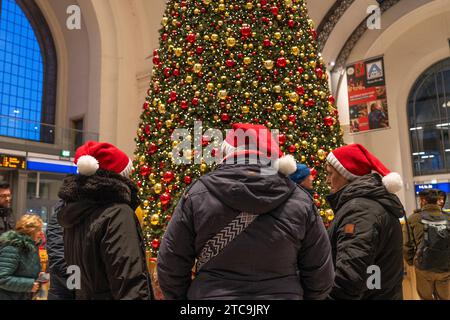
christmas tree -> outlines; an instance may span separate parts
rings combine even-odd
[[[325,224],[329,224],[333,217],[332,211],[327,208],[325,197],[330,192],[325,182],[324,162],[329,151],[342,145],[342,131],[339,126],[337,109],[328,88],[328,77],[323,59],[318,52],[316,42],[317,35],[313,23],[308,17],[305,0],[173,0],[168,2],[160,33],[160,48],[155,51],[153,57],[154,68],[152,82],[144,105],[138,132],[133,178],[139,186],[144,216],[144,234],[152,256],[156,257],[161,238],[180,197],[195,179],[213,169],[214,165],[207,164],[195,150],[185,150],[181,156],[193,162],[187,164],[178,164],[172,151],[181,143],[172,139],[174,128],[193,130],[195,121],[201,121],[203,130],[210,128],[229,129],[234,122],[262,124],[271,129],[279,129],[278,141],[282,150],[316,171],[315,189],[317,193],[314,198]],[[211,157],[218,147],[206,134],[201,139],[202,147],[213,146]],[[184,142],[194,142],[192,134]]]

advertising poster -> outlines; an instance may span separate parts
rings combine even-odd
[[[364,132],[377,129],[389,128],[388,110],[384,68],[384,62],[382,57],[354,63],[346,67],[349,101],[350,125],[350,133]]]

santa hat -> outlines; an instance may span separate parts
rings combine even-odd
[[[340,174],[348,180],[352,181],[362,176],[369,174],[374,171],[378,173],[383,177],[382,182],[388,191],[392,193],[398,192],[402,188],[403,184],[401,176],[397,173],[389,171],[379,160],[360,144],[351,144],[339,148],[329,153],[327,160]]]
[[[112,171],[123,176],[127,177],[131,174],[132,168],[132,161],[127,155],[112,144],[90,141],[77,149],[74,162],[77,166],[79,175],[91,176],[95,174],[98,169]]]
[[[277,143],[269,130],[265,126],[261,125],[245,124],[237,123],[232,126],[232,130],[228,133],[225,140],[222,144],[221,152],[225,155],[224,161],[233,157],[238,156],[254,155],[265,156],[270,159],[276,159],[273,164],[276,169],[281,173],[287,176],[295,172],[297,168],[295,158],[291,155],[285,155],[281,152]]]

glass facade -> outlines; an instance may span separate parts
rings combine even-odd
[[[32,26],[23,12],[14,0],[2,0],[0,16],[0,135],[22,139],[40,141],[41,137],[42,99],[43,92],[44,70],[43,60],[40,46]]]
[[[417,176],[439,174],[450,172],[450,141],[449,137],[450,131],[450,59],[446,59],[434,65],[421,75],[414,86],[409,97],[408,108],[408,117],[413,164],[414,175]]]

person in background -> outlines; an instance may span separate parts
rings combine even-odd
[[[289,178],[295,183],[299,186],[306,190],[311,196],[314,196],[315,192],[313,188],[313,182],[315,178],[311,171],[307,166],[303,164],[297,163],[297,168],[296,172],[290,175]]]
[[[404,258],[410,266],[414,265],[416,276],[416,285],[419,296],[424,300],[450,300],[450,250],[448,249],[450,241],[450,234],[449,229],[437,232],[438,237],[435,237],[429,233],[434,228],[428,222],[446,222],[448,227],[450,224],[450,217],[444,214],[438,202],[440,195],[439,190],[433,189],[424,190],[419,193],[421,209],[415,211],[411,216],[406,219],[407,224],[404,230]],[[443,247],[437,243],[441,238],[444,242],[444,247],[446,246],[448,250],[438,250]],[[436,252],[438,255],[430,256],[426,255],[424,249],[431,253]],[[441,261],[442,256],[444,260],[442,264]]]
[[[438,190],[438,199],[437,204],[440,206],[443,211],[445,206],[447,196],[446,192],[442,191],[443,190]]]
[[[41,266],[38,248],[42,241],[41,236],[43,223],[39,216],[31,215],[25,215],[17,222],[15,230],[11,230],[4,233],[0,236],[0,300],[31,300],[33,296],[40,288],[40,284],[37,279],[42,275]]]
[[[0,182],[0,235],[6,231],[13,230],[15,225],[15,221],[13,213],[11,209],[12,199],[12,195],[9,183],[4,182]]]
[[[138,219],[135,214],[135,210],[139,207],[138,189],[134,182],[129,178],[133,167],[132,162],[126,154],[111,144],[99,142],[90,141],[77,149],[74,161],[78,169],[78,174],[66,177],[60,190],[58,196],[65,204],[57,216],[58,222],[64,229],[64,259],[67,265],[74,265],[79,267],[81,272],[81,288],[76,289],[76,300],[148,300],[154,298],[147,266],[144,240]]]
[[[399,174],[390,172],[379,160],[361,145],[357,144],[351,144],[337,149],[329,153],[326,164],[327,176],[327,182],[331,188],[331,194],[326,198],[335,214],[335,218],[330,227],[329,234],[333,250],[333,259],[336,275],[333,289],[330,295],[330,299],[347,300],[353,299],[374,300],[403,300],[402,286],[403,276],[402,236],[400,220],[404,215],[404,208],[398,197],[393,193],[400,190],[403,184]],[[378,269],[379,283],[371,282],[371,288],[368,284],[369,277],[374,274],[373,265]]]

